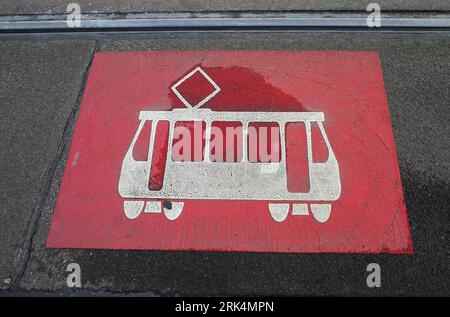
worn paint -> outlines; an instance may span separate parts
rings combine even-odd
[[[411,253],[412,246],[379,58],[374,52],[318,52],[254,51],[202,52],[183,52],[97,53],[91,69],[47,244],[48,247],[81,248],[197,250],[294,252]],[[151,144],[162,139],[150,129],[144,138],[150,142],[137,145],[138,150],[131,146],[139,128],[144,129],[145,122],[155,125],[155,116],[169,124],[166,140],[173,140],[172,118],[192,120],[193,116],[206,121],[246,122],[251,115],[253,122],[279,122],[281,151],[292,152],[299,146],[306,155],[282,164],[281,168],[272,169],[274,163],[259,171],[257,181],[244,177],[250,172],[238,163],[226,169],[244,176],[235,178],[217,177],[205,164],[223,164],[211,162],[191,162],[190,169],[177,169],[183,162],[176,164],[161,154],[170,152],[165,143],[155,148],[160,155],[152,155]],[[127,157],[141,160],[144,173],[137,177],[122,171]],[[335,162],[333,167],[316,176],[311,165],[324,166],[324,162]],[[307,164],[307,178],[292,182],[292,177]],[[284,124],[291,119],[305,125],[299,128],[284,129]],[[207,73],[207,81],[197,75]],[[307,133],[302,141],[300,131]],[[286,183],[285,191],[279,186]]]

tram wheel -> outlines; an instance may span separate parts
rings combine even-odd
[[[124,210],[126,217],[130,219],[134,219],[138,217],[142,211],[144,207],[145,203],[144,201],[124,201]]]
[[[164,213],[167,219],[172,220],[176,220],[180,215],[182,211],[184,206],[184,202],[164,202],[163,205],[164,209]]]
[[[269,203],[269,210],[270,214],[275,221],[278,222],[282,222],[286,219],[289,212],[289,204],[279,203]]]
[[[331,214],[331,204],[311,204],[310,207],[311,211],[313,215],[314,219],[321,223],[323,223],[327,222]]]

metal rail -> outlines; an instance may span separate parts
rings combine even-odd
[[[300,13],[287,13],[280,12],[276,13],[153,13],[131,14],[82,14],[80,27],[72,27],[67,24],[66,15],[30,15],[0,16],[0,33],[79,32],[112,31],[145,30],[172,30],[183,29],[193,30],[260,29],[298,29],[321,28],[330,29],[343,28],[384,30],[389,29],[427,29],[450,30],[450,14],[446,13],[382,13],[380,27],[371,28],[367,27],[367,12],[325,12]]]

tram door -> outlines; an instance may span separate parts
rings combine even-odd
[[[169,121],[163,120],[157,122],[155,131],[152,131],[152,121],[148,120],[144,124],[144,125],[133,148],[133,158],[137,161],[147,161],[150,165],[149,189],[157,191],[161,189],[163,184],[166,164],[169,129]],[[154,142],[153,151],[149,148],[151,138],[153,133],[156,133]]]
[[[305,193],[309,192],[310,186],[310,181],[308,157],[307,140],[306,127],[304,122],[292,122],[290,123],[286,123],[286,143],[285,141],[286,151],[287,191],[295,193]]]

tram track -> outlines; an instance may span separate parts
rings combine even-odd
[[[74,26],[67,22],[68,14],[5,15],[0,16],[0,33],[53,33],[76,32],[118,32],[141,31],[168,31],[191,30],[206,31],[231,30],[235,31],[242,30],[341,30],[406,31],[416,30],[421,31],[450,31],[450,12],[442,11],[416,12],[381,12],[381,25],[377,27],[368,27],[367,21],[369,12],[351,12],[339,11],[331,12],[317,11],[315,12],[231,12],[197,13],[190,12],[178,13],[92,13],[82,14],[79,26]]]

